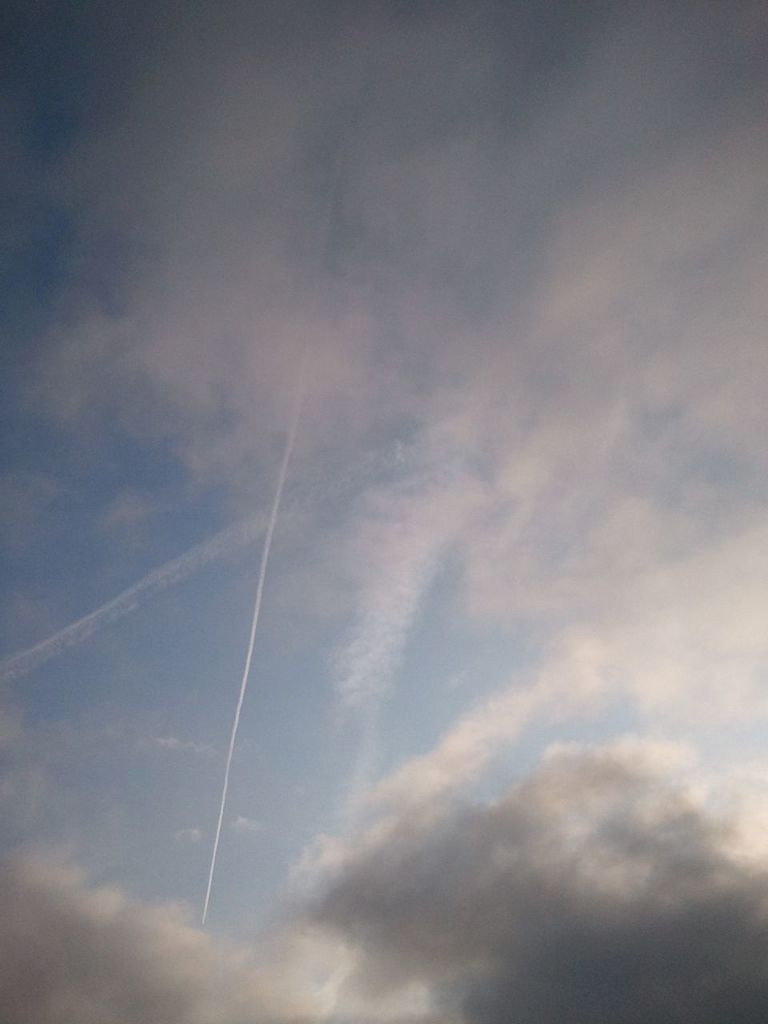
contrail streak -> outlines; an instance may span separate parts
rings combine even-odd
[[[0,661],[0,683],[10,681],[27,674],[57,655],[84,642],[100,629],[113,623],[134,611],[148,598],[192,574],[212,562],[249,543],[264,526],[264,516],[259,516],[226,528],[208,540],[195,546],[180,556],[153,570],[138,581],[93,611],[64,627],[37,644],[11,655]]]
[[[286,441],[262,551],[247,650],[229,743],[217,823],[201,920],[202,926],[206,923],[228,790],[231,767],[241,713],[246,692],[253,654],[270,552],[289,464],[294,446],[301,412],[304,388],[303,384],[304,370],[302,365],[296,401]]]
[[[301,358],[295,404],[287,437],[263,548],[255,598],[247,651],[230,738],[218,817],[201,920],[202,926],[206,923],[229,783],[230,772],[241,712],[244,701],[253,653],[269,556],[287,472],[297,433],[303,401],[308,349],[305,345]],[[332,185],[326,198],[326,203],[320,217],[320,232],[322,256],[332,263],[331,230],[334,218],[334,204],[337,198],[336,193],[341,177],[343,154],[340,146],[331,179]]]

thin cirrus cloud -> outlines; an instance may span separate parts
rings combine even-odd
[[[351,554],[360,564],[356,581],[359,594],[357,622],[346,639],[335,652],[333,662],[336,689],[342,704],[352,707],[385,696],[402,655],[403,648],[440,561],[465,520],[473,498],[473,483],[466,474],[429,484],[417,471],[415,478],[367,494],[365,509],[355,529]]]
[[[347,831],[354,826],[362,814],[382,756],[381,709],[392,691],[403,660],[407,642],[417,628],[418,618],[437,572],[465,524],[475,502],[477,485],[463,468],[446,473],[444,467],[457,460],[445,451],[430,452],[427,444],[427,465],[407,469],[402,480],[367,493],[365,505],[352,531],[353,581],[356,593],[356,621],[347,637],[334,651],[331,664],[341,717],[352,724],[356,732],[356,750],[341,804],[341,818]],[[415,461],[425,461],[424,452]]]
[[[260,833],[263,829],[263,825],[258,821],[243,815],[237,815],[232,822],[232,828],[236,833],[248,835],[255,835]]]
[[[174,836],[177,841],[184,843],[191,843],[196,844],[200,842],[202,838],[202,834],[201,830],[195,827],[191,827],[178,830],[175,832]]]
[[[212,753],[210,748],[203,744],[190,740],[184,740],[172,735],[153,737],[147,744],[162,750],[173,752],[188,752],[197,755],[204,755]]]

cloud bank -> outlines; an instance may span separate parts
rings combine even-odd
[[[348,990],[375,1001],[375,995],[422,985],[446,1017],[478,1024],[551,1024],[611,1021],[620,1024],[713,1024],[726,1020],[741,1024],[761,1019],[768,1007],[768,871],[748,866],[728,847],[728,826],[712,818],[685,792],[662,777],[668,758],[650,748],[618,747],[590,753],[562,751],[549,757],[538,773],[512,788],[501,800],[488,806],[462,807],[436,823],[405,815],[396,828],[352,853],[316,910],[315,921],[344,938],[356,963],[346,982]]]
[[[49,863],[19,858],[0,867],[0,961],[0,1012],[6,1024],[146,1024],[151,1021],[166,1024],[246,1024],[298,1015],[305,1007],[278,1000],[260,978],[241,950],[214,944],[210,938],[187,924],[177,910],[130,903],[113,890],[88,888],[73,872]]]
[[[681,746],[631,738],[600,748],[553,747],[536,771],[491,804],[453,804],[437,816],[405,811],[393,826],[350,840],[325,888],[261,938],[261,947],[232,947],[195,929],[173,908],[130,903],[114,890],[88,888],[73,871],[25,856],[3,864],[0,874],[0,1003],[6,1024],[147,1024],[257,1024],[261,1021],[419,1021],[423,1024],[562,1024],[608,1020],[621,1024],[723,1024],[761,1020],[768,1006],[768,873],[762,861],[740,853],[737,822],[713,814],[683,780],[691,754]]]

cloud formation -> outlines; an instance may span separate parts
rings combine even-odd
[[[564,750],[551,755],[537,774],[513,787],[502,800],[488,806],[463,807],[437,823],[404,815],[398,827],[353,853],[317,907],[315,920],[344,939],[357,961],[346,986],[375,1002],[376,995],[420,985],[430,991],[433,1006],[472,1024],[551,1024],[611,1021],[620,1024],[720,1024],[725,1020],[741,1024],[761,1019],[768,1006],[768,872],[748,865],[729,850],[727,825],[710,818],[689,794],[661,778],[670,754],[630,744],[590,753]]]
[[[302,1009],[298,1003],[279,1002],[257,974],[242,950],[215,945],[208,936],[187,924],[177,910],[130,903],[113,890],[87,888],[73,872],[38,860],[16,859],[0,867],[0,1004],[3,1022],[10,1024],[146,1024],[151,1021],[166,1024],[245,1024],[299,1015]]]
[[[15,622],[50,606],[49,637],[0,661],[0,685],[42,668],[8,723],[0,799],[27,823],[43,788],[58,823],[45,842],[93,827],[91,853],[100,870],[193,898],[206,759],[117,757],[113,736],[84,742],[106,706],[121,733],[139,706],[165,704],[138,748],[184,754],[213,750],[220,741],[220,658],[240,600],[192,576],[240,550],[261,532],[263,504],[301,353],[308,347],[307,413],[295,452],[299,526],[280,550],[280,568],[295,573],[289,602],[274,602],[262,712],[251,719],[258,772],[243,758],[241,806],[265,825],[259,844],[234,843],[225,921],[248,928],[306,841],[338,873],[316,921],[348,944],[359,989],[387,991],[401,1008],[493,1024],[515,1010],[520,1021],[743,1020],[762,998],[764,878],[732,850],[739,844],[627,753],[555,759],[493,807],[455,810],[455,796],[519,741],[596,710],[595,730],[611,733],[619,703],[637,730],[716,722],[746,730],[768,714],[767,104],[763,3],[505,4],[503,1],[15,5],[20,61],[0,114],[10,127],[10,293],[23,349],[14,404],[21,420],[13,467],[0,481],[10,640]],[[23,1012],[100,1021],[135,1012],[174,1023],[177,991],[187,1020],[229,1023],[239,987],[218,1000],[219,954],[165,912],[131,907],[25,862],[7,870],[8,950],[62,933],[85,952],[34,961],[35,993],[50,993]],[[83,617],[85,593],[103,594],[121,577],[129,539],[159,568]],[[92,680],[52,659],[120,623]],[[131,632],[127,615],[188,578],[188,599]],[[493,659],[492,680],[467,669],[467,686],[447,699],[439,674]],[[71,771],[54,771],[50,728],[66,730]],[[383,736],[384,704],[400,671],[407,686]],[[766,820],[761,763],[748,829]],[[181,947],[200,951],[194,979],[180,982]],[[326,839],[339,801],[347,803],[344,839]],[[359,736],[351,753],[332,731],[342,716]],[[384,816],[360,839],[353,830],[362,810]],[[212,540],[174,558],[191,530]]]

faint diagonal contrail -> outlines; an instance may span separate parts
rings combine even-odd
[[[253,654],[270,552],[289,464],[294,446],[303,402],[304,386],[304,365],[302,364],[296,400],[286,441],[263,545],[246,656],[240,686],[239,694],[231,731],[216,829],[201,920],[205,926],[210,899],[228,790],[230,773],[241,713],[246,693]]]
[[[99,607],[59,630],[37,644],[8,656],[0,661],[0,683],[10,681],[25,675],[59,654],[84,642],[98,631],[131,613],[153,595],[180,581],[214,561],[246,545],[264,528],[264,516],[259,516],[226,528],[207,540],[195,546],[180,556],[151,571],[141,579]]]

